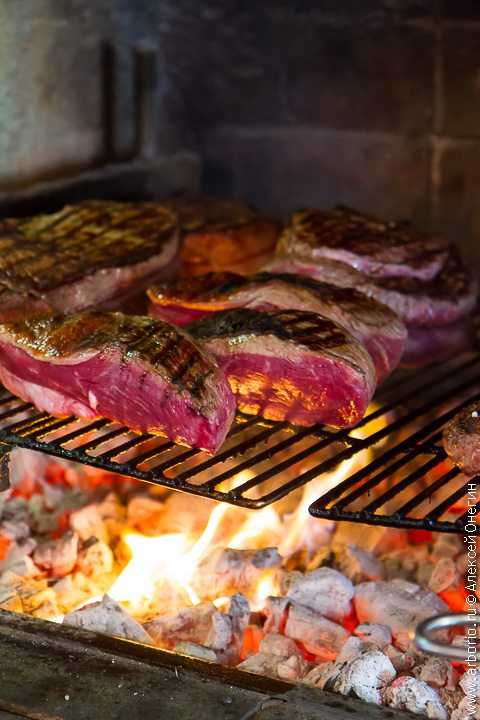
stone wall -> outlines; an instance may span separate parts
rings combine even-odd
[[[159,148],[197,150],[204,158],[204,187],[212,193],[243,196],[266,211],[285,216],[298,205],[328,206],[340,202],[383,215],[413,219],[424,226],[440,229],[462,244],[468,257],[480,265],[480,4],[473,0],[182,0],[0,0],[0,192],[103,163],[110,140],[105,136],[105,87],[102,78],[102,44],[112,41],[119,57],[119,71],[111,96],[115,98],[116,150],[125,160],[134,152],[131,45],[146,41],[158,51]]]

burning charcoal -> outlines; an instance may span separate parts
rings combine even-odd
[[[88,593],[79,588],[74,581],[72,575],[68,575],[55,583],[52,587],[56,597],[56,602],[60,611],[64,613],[68,613],[91,598],[93,593]]]
[[[352,695],[363,700],[377,705],[382,704],[382,697],[381,692],[396,676],[396,672],[388,657],[380,651],[376,650],[362,654],[344,666],[334,681],[333,686],[334,691],[344,695]]]
[[[337,563],[339,570],[355,584],[368,580],[379,580],[385,578],[385,571],[382,562],[370,552],[358,548],[354,545],[350,545],[341,552],[337,557]]]
[[[269,597],[266,599],[265,612],[267,618],[264,627],[265,633],[274,632],[283,632],[287,616],[288,609],[291,602],[286,598]]]
[[[451,535],[446,533],[438,533],[435,537],[432,550],[435,557],[445,557],[453,559],[464,552],[461,539],[455,535]]]
[[[387,703],[390,707],[407,710],[416,714],[424,714],[428,718],[435,720],[448,720],[448,716],[437,691],[433,688],[428,686],[426,683],[411,677],[399,677],[386,689],[384,696]]]
[[[330,688],[340,672],[342,666],[332,661],[321,664],[315,667],[307,674],[303,680],[304,683],[322,690],[326,688]]]
[[[125,509],[115,494],[111,492],[100,502],[90,504],[74,512],[70,516],[70,525],[82,541],[86,541],[92,536],[98,537],[108,544],[110,540],[120,535],[125,522],[126,513]]]
[[[475,667],[473,673],[465,672],[460,679],[459,683],[461,688],[466,695],[470,694],[475,695],[478,699],[480,696],[480,672],[478,667]],[[471,691],[474,689],[474,692]]]
[[[359,637],[351,636],[346,641],[341,649],[336,661],[338,664],[350,662],[362,654],[362,643]]]
[[[440,593],[454,586],[459,580],[457,569],[454,561],[450,558],[441,558],[435,565],[429,581],[429,587],[433,592]]]
[[[28,523],[19,519],[18,521],[14,519],[10,520],[3,520],[0,524],[0,537],[12,540],[19,541],[27,539],[30,535],[30,527]]]
[[[428,657],[423,665],[416,669],[415,675],[422,681],[427,683],[434,688],[445,688],[448,690],[455,690],[459,683],[459,678],[451,662],[443,658],[437,657]]]
[[[364,642],[369,642],[374,644],[378,649],[383,650],[389,645],[391,644],[392,638],[391,632],[389,626],[375,623],[365,623],[357,626],[354,631],[354,634],[360,638]]]
[[[106,594],[101,601],[92,603],[65,615],[64,624],[140,642],[146,644],[153,644],[152,639],[138,622],[129,616],[125,610]]]
[[[0,583],[2,574],[8,571],[12,572],[18,576],[29,577],[37,576],[41,572],[29,555],[14,547],[13,549],[9,549],[8,555],[6,557],[0,564]]]
[[[406,547],[383,554],[381,558],[384,565],[387,579],[392,580],[402,579],[408,581],[416,580],[421,569],[430,564],[430,555],[428,547],[423,545],[409,545]]]
[[[292,639],[275,632],[270,633],[267,633],[261,642],[259,648],[261,652],[282,657],[288,657],[294,655],[304,655],[300,649]]]
[[[237,666],[239,669],[274,678],[279,678],[291,681],[298,680],[305,675],[309,664],[298,655],[282,658],[276,655],[270,654],[263,652],[258,652],[245,660]]]
[[[342,620],[350,614],[351,608],[351,601],[354,594],[354,589],[351,581],[339,572],[328,567],[322,567],[302,575],[298,573],[291,573],[287,579],[287,596],[291,601],[309,608],[318,614],[334,620]]]
[[[196,531],[200,531],[206,524],[214,506],[213,501],[207,501],[203,498],[181,493],[171,493],[167,498],[164,505],[164,511],[157,528],[158,533],[186,533]]]
[[[276,548],[267,548],[260,550],[239,550],[228,548],[217,548],[206,558],[201,562],[194,580],[195,589],[203,599],[210,599],[239,592],[247,591],[256,586],[263,573],[280,567],[282,560]]]
[[[55,602],[51,601],[47,601],[33,610],[31,614],[35,617],[46,620],[53,620],[58,617],[60,613],[58,607]]]
[[[8,587],[4,587],[0,584],[0,608],[4,610],[8,610],[14,612],[23,612],[23,603],[21,598],[13,588]]]
[[[477,704],[477,706],[474,710],[474,714],[472,714],[472,702],[469,697],[465,697],[459,704],[457,709],[452,712],[450,720],[480,720],[480,704]]]
[[[408,652],[404,653],[392,645],[388,645],[384,650],[384,652],[391,661],[397,673],[409,672],[414,666],[415,662],[415,658],[413,654]]]
[[[37,565],[45,570],[49,571],[50,575],[55,578],[61,578],[71,572],[77,561],[78,545],[78,537],[72,532],[68,531],[59,540],[50,540],[38,545],[34,552],[34,560]]]
[[[176,644],[174,648],[176,652],[195,658],[212,662],[218,662],[217,655],[213,649],[199,644],[183,641]]]
[[[173,649],[178,642],[184,641],[202,645],[206,644],[206,639],[210,631],[212,623],[212,618],[218,611],[213,604],[204,602],[194,606],[184,608],[177,612],[154,620],[145,624],[144,628],[159,647]]]
[[[164,503],[147,495],[137,495],[130,500],[127,507],[127,520],[129,525],[142,534],[149,536],[159,535],[157,527],[164,513]]]
[[[392,581],[386,582],[378,581],[363,583],[356,586],[354,602],[357,616],[360,622],[375,622],[387,625],[391,629],[395,645],[402,650],[410,650],[413,646],[411,637],[414,630],[420,622],[434,615],[449,611],[448,606],[434,593],[422,590],[410,583]],[[445,641],[448,635],[446,631],[438,632],[438,638]]]
[[[92,538],[78,551],[77,565],[81,572],[88,577],[97,577],[102,578],[112,572],[114,559],[112,551],[109,546],[103,541],[93,537],[94,542],[90,542]]]
[[[325,660],[335,659],[350,634],[344,627],[330,620],[319,615],[316,611],[304,606],[292,603],[289,608],[284,631],[285,635],[300,642],[308,652]]]
[[[206,646],[216,650],[226,650],[232,638],[232,622],[231,618],[228,614],[221,612],[216,612],[211,619],[211,626],[205,642]]]
[[[236,593],[231,599],[228,610],[228,613],[232,620],[232,632],[243,638],[243,636],[250,622],[250,608],[248,600],[245,596],[240,593]]]

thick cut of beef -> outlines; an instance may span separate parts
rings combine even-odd
[[[279,242],[278,253],[290,253],[314,260],[324,258],[344,263],[362,272],[380,277],[411,277],[428,280],[434,277],[439,271],[449,246],[443,238],[422,233],[406,223],[385,223],[377,219],[352,211],[340,208],[332,211],[301,210],[294,213],[290,224],[285,230]]]
[[[290,310],[263,312],[243,308],[221,312],[187,326],[190,332],[212,352],[229,381],[241,411],[279,421],[287,420],[294,424],[309,426],[317,422],[338,427],[351,427],[358,423],[363,416],[375,390],[375,370],[369,354],[352,336],[332,321],[315,313]]]
[[[272,272],[305,274],[316,279],[334,284],[344,288],[354,288],[391,308],[410,327],[436,327],[456,322],[470,313],[475,306],[477,293],[477,284],[465,269],[456,250],[451,249],[438,275],[430,281],[423,281],[413,277],[371,277],[345,264],[326,259],[309,260],[295,256],[278,256],[267,268]]]
[[[181,273],[183,277],[198,276],[210,271],[228,271],[246,274],[254,272],[272,258],[280,231],[279,223],[269,218],[262,217],[250,206],[242,202],[215,198],[204,197],[193,199],[179,199],[167,200],[168,204],[178,215],[183,237],[182,248],[180,253],[181,265]]]
[[[103,201],[89,201],[65,207],[57,213],[27,218],[9,218],[0,222],[0,319],[9,320],[27,312],[53,310],[73,312],[104,304],[117,298],[121,299],[143,288],[154,279],[161,277],[165,270],[173,264],[179,250],[179,236],[176,217],[172,211],[156,203],[119,203]]]
[[[444,429],[443,436],[443,444],[447,453],[454,464],[458,466],[465,474],[471,476],[480,474],[480,401],[475,401],[456,414],[447,424]]]
[[[217,311],[239,307],[244,307],[261,310],[288,309],[316,312],[332,320],[348,331],[365,346],[373,359],[377,373],[377,380],[381,381],[396,367],[404,349],[407,333],[403,322],[386,306],[352,289],[343,289],[302,275],[261,273],[248,277],[226,273],[211,273],[197,278],[153,286],[148,289],[152,314],[180,325],[190,322]]]
[[[41,314],[7,323],[0,323],[0,380],[10,390],[23,399],[34,403],[39,409],[60,417],[74,415],[86,421],[102,416],[121,423],[138,432],[164,435],[175,442],[214,451],[222,444],[233,418],[235,402],[227,382],[211,355],[184,332],[162,321],[140,316],[126,316],[118,313],[88,311],[77,315]]]

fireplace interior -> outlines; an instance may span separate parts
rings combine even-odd
[[[417,338],[414,352],[377,391],[364,417],[354,428],[302,427],[238,412],[224,444],[214,456],[102,418],[89,421],[56,417],[0,388],[0,719],[178,718],[246,720],[403,719],[412,714],[440,720],[479,719],[476,665],[466,661],[466,630],[462,625],[414,638],[419,624],[450,613],[475,616],[465,578],[472,573],[464,538],[473,549],[476,533],[464,529],[476,519],[476,479],[466,475],[448,459],[441,440],[446,423],[480,397],[479,315],[475,311],[466,323],[437,336],[435,361]],[[480,206],[478,202],[480,17],[476,2],[370,0],[366,3],[295,0],[252,2],[117,0],[62,3],[0,0],[4,58],[0,71],[0,210],[3,218],[50,212],[80,200],[158,201],[205,195],[251,203],[263,217],[282,223],[299,207],[330,208],[338,203],[386,219],[412,221],[424,231],[441,233],[458,246],[473,275],[480,271]],[[147,309],[144,295],[132,301],[132,312]],[[442,645],[429,654],[429,638]]]

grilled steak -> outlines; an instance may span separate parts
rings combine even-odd
[[[39,409],[60,417],[74,415],[85,420],[103,416],[126,425],[136,431],[164,435],[175,442],[214,451],[222,444],[233,418],[235,402],[227,382],[211,355],[184,332],[162,321],[140,316],[127,316],[117,313],[89,311],[69,316],[58,313],[41,314],[7,323],[0,323],[0,380],[9,389],[23,399],[33,402]]]
[[[328,282],[344,288],[354,288],[391,308],[410,327],[435,327],[450,324],[464,317],[474,308],[476,302],[477,288],[476,283],[464,268],[457,252],[451,248],[439,274],[432,280],[424,281],[411,277],[385,277],[381,278],[368,276],[344,264],[325,259],[309,260],[292,256],[277,257],[267,268],[272,272],[305,274],[319,280]]]
[[[344,209],[339,209],[332,211],[300,210],[293,214],[290,226],[286,228],[279,242],[278,253],[290,253],[313,260],[324,258],[344,263],[362,272],[380,277],[409,277],[430,280],[440,271],[448,246],[444,239],[421,233],[407,224],[385,223],[365,215]]]
[[[208,197],[191,200],[177,199],[166,201],[178,215],[184,237],[180,255],[182,276],[187,277],[201,275],[210,271],[228,271],[246,274],[256,271],[273,256],[280,230],[280,226],[276,221],[259,216],[251,207],[241,202]]]
[[[385,378],[398,363],[403,351],[407,335],[405,326],[389,308],[352,289],[343,289],[305,276],[288,274],[273,274],[264,272],[248,277],[226,273],[212,273],[193,279],[153,286],[148,289],[153,315],[181,325],[206,316],[216,311],[239,307],[244,307],[261,310],[288,309],[316,312],[333,321],[351,333],[367,350],[373,359],[379,381]]]
[[[474,347],[474,329],[469,319],[465,319],[443,326],[428,328],[409,328],[407,340],[401,362],[401,367],[419,368],[434,363],[444,362]]]
[[[29,311],[55,310],[72,312],[102,304],[145,287],[153,279],[158,278],[175,257],[178,251],[179,241],[175,214],[156,203],[119,203],[99,201],[91,201],[65,207],[57,213],[27,218],[11,218],[0,221],[0,318],[7,320]]]
[[[480,401],[475,401],[459,412],[448,422],[444,429],[443,436],[443,444],[446,451],[453,463],[459,467],[465,474],[471,476],[480,474]]]
[[[225,374],[236,397],[239,409],[246,413],[280,421],[287,420],[295,424],[308,426],[318,422],[338,427],[351,427],[358,423],[364,414],[375,388],[375,370],[369,354],[355,339],[332,321],[315,313],[290,310],[263,312],[247,309],[236,309],[219,313],[187,326],[192,335],[203,342],[216,358]]]

